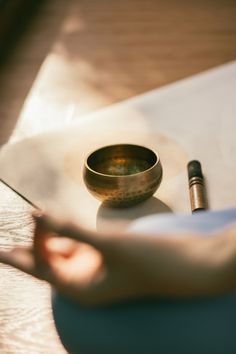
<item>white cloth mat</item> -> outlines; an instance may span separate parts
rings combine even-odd
[[[14,144],[8,144],[0,150],[0,177],[38,206],[66,218],[76,218],[82,225],[93,229],[118,228],[125,229],[132,220],[144,215],[167,211],[190,213],[186,164],[190,159],[200,159],[207,182],[208,195],[211,209],[236,207],[236,141],[235,137],[236,127],[236,62],[232,62],[192,77],[119,103],[83,118],[57,132],[51,132],[33,137]],[[163,182],[153,198],[133,208],[122,210],[107,209],[87,191],[82,178],[83,163],[87,154],[99,147],[117,143],[135,143],[149,147],[159,152],[164,171]]]

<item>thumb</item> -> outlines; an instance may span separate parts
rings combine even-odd
[[[48,264],[49,252],[47,245],[47,240],[50,236],[50,234],[40,223],[36,221],[34,233],[33,246],[33,252],[36,264]]]

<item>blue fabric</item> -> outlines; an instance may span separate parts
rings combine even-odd
[[[215,211],[203,211],[197,212],[191,215],[184,215],[162,214],[154,216],[153,215],[140,218],[136,221],[131,224],[130,231],[135,231],[141,233],[143,232],[155,235],[155,234],[160,233],[176,233],[189,231],[196,231],[202,234],[203,237],[206,232],[208,234],[215,231],[222,229],[226,227],[231,223],[236,221],[236,207],[231,209]]]
[[[63,343],[69,353],[90,354],[212,354],[236,354],[236,348],[235,332],[236,328],[236,291],[228,295],[207,299],[201,299],[189,301],[169,301],[165,300],[145,301],[141,299],[138,301],[126,302],[98,308],[86,308],[55,293],[52,298],[54,319],[57,329]],[[184,228],[209,232],[217,228],[221,228],[236,220],[236,208],[227,211],[217,212],[203,212],[190,216],[172,216],[148,217],[136,223],[134,229],[145,224],[150,226],[150,232],[155,228],[157,233],[159,231],[158,224],[162,230],[183,230]]]

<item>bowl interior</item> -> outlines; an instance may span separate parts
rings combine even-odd
[[[105,147],[95,151],[88,157],[87,162],[88,167],[95,172],[106,175],[117,176],[133,175],[147,170],[157,163],[157,155],[151,150],[145,147],[136,145],[126,144],[121,144],[119,145],[114,145]]]

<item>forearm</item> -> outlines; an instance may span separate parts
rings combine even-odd
[[[200,237],[196,235],[175,237],[151,237],[147,235],[141,238],[140,242],[140,246],[135,249],[137,264],[137,271],[140,276],[140,289],[145,289],[146,295],[163,296],[188,297],[199,296],[210,296],[225,293],[236,288],[236,241],[235,228],[223,233],[207,238]]]

